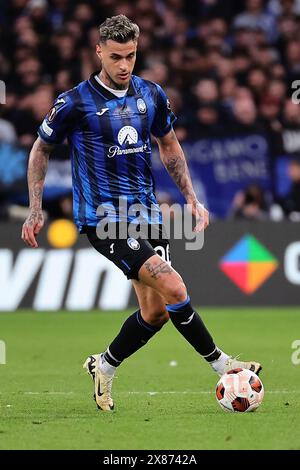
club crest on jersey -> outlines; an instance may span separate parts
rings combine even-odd
[[[137,107],[140,113],[142,114],[146,113],[147,109],[147,107],[145,101],[143,99],[139,98],[137,101]]]
[[[136,144],[138,141],[138,134],[135,128],[131,126],[125,126],[120,129],[120,130],[118,134],[118,141],[120,145],[129,145]]]
[[[140,243],[135,239],[131,237],[127,239],[127,243],[129,247],[133,250],[139,250],[140,246]]]

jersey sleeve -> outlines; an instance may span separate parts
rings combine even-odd
[[[53,106],[45,117],[41,125],[38,130],[38,134],[43,141],[50,144],[58,144],[62,142],[66,138],[68,134],[72,129],[72,118],[74,109],[74,105],[72,100],[68,94],[65,93],[59,96],[54,102]]]
[[[171,109],[170,102],[167,96],[163,90],[160,86],[156,84],[156,109],[153,121],[151,128],[151,133],[156,137],[162,137],[171,131],[173,124],[176,120],[176,116],[174,114]]]

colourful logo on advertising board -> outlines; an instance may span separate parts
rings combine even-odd
[[[256,238],[251,235],[245,235],[222,259],[220,263],[220,269],[246,294],[253,294],[259,287],[263,285],[266,281],[274,272],[278,266],[278,261],[270,252],[267,248],[260,243]]]

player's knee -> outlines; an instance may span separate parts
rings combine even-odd
[[[166,309],[165,308],[161,308],[161,309],[152,310],[145,312],[142,314],[145,321],[151,325],[158,328],[162,327],[169,319],[169,315]]]
[[[164,309],[158,312],[157,311],[156,317],[158,324],[160,324],[162,327],[169,319],[169,314],[165,308]]]
[[[168,304],[175,304],[183,302],[187,299],[187,290],[185,285],[183,282],[179,282],[174,284],[167,287],[166,298]]]

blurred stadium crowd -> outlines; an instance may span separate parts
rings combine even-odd
[[[61,92],[71,88],[100,67],[94,51],[98,38],[98,25],[108,16],[122,13],[138,23],[141,33],[135,74],[163,85],[170,99],[173,110],[178,117],[175,127],[180,142],[221,137],[232,134],[266,133],[270,147],[272,183],[269,193],[255,183],[237,192],[228,213],[230,217],[253,219],[279,218],[285,215],[299,221],[300,204],[300,105],[292,100],[294,81],[300,78],[300,0],[138,0],[134,2],[115,0],[72,1],[68,0],[0,0],[0,79],[6,83],[6,104],[0,106],[0,143],[23,146],[27,152],[36,138],[36,130],[51,107],[54,98]],[[70,187],[64,193],[45,201],[50,217],[71,216]],[[287,187],[284,197],[276,189],[276,158],[287,156]],[[10,200],[0,188],[0,204],[2,199],[2,216],[7,217]],[[63,145],[54,157],[62,163],[67,159],[66,149]],[[0,171],[5,172],[6,158],[0,156]]]

